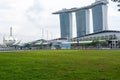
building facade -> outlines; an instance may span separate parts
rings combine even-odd
[[[91,33],[90,32],[89,26],[91,24],[88,22],[90,22],[89,18],[90,20],[89,15],[89,10],[87,9],[81,9],[75,12],[76,14],[76,18],[77,32],[77,37]]]
[[[60,26],[61,34],[61,38],[72,38],[72,13],[61,13],[60,15],[59,13],[60,19]]]
[[[89,10],[92,9],[92,15],[93,19],[92,17],[93,25],[93,33],[100,32],[106,30],[108,30],[107,16],[107,12],[108,6],[107,7],[108,1],[106,0],[96,0],[93,4],[83,7],[79,8],[63,9],[53,13],[54,14],[59,14],[60,16],[60,24],[61,34],[61,38],[72,38],[72,13],[75,12],[76,16],[76,30],[77,28],[76,32],[77,30],[76,34],[77,32],[77,37],[85,35],[90,33],[90,17]]]
[[[104,31],[93,33],[86,35],[75,38],[76,40],[83,41],[87,41],[100,40],[116,40],[114,39],[120,40],[120,31],[110,30],[106,30]]]
[[[108,7],[106,2],[101,3],[100,1],[102,0],[98,0],[93,4],[92,10],[93,20],[93,32],[99,32],[104,30],[108,30],[107,16],[107,9]],[[104,1],[106,0],[103,0]]]

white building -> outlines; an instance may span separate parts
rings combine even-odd
[[[105,31],[98,32],[89,34],[88,35],[80,36],[74,39],[76,39],[80,41],[85,41],[98,40],[116,40],[114,39],[120,40],[120,31],[109,30],[105,30]]]

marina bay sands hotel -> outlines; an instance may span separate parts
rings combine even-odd
[[[106,0],[96,0],[95,2],[90,5],[84,7],[78,8],[65,9],[61,10],[58,11],[53,13],[54,14],[59,14],[60,20],[61,37],[62,38],[72,38],[72,32],[73,34],[72,29],[73,31],[72,27],[73,23],[72,25],[73,22],[72,19],[73,21],[72,17],[72,13],[75,13],[76,17],[76,25],[77,33],[77,37],[82,36],[89,34],[90,34],[90,8],[92,11],[93,27],[93,33],[102,32],[100,31],[108,30],[107,16],[107,12],[108,6],[107,7],[108,1]]]

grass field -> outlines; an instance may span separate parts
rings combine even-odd
[[[45,50],[47,51],[42,50],[40,51],[29,51],[11,52],[0,52],[0,80],[120,80],[120,50]]]

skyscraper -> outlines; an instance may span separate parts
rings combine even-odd
[[[60,18],[60,26],[61,34],[61,38],[72,38],[72,13],[68,13],[64,12],[59,14]]]
[[[95,0],[97,1],[93,4],[92,8],[93,22],[93,32],[99,32],[105,30],[109,29],[108,28],[107,19],[107,7],[108,9],[107,2],[108,4],[107,0]]]
[[[89,18],[90,20],[89,15],[89,9],[81,9],[75,12],[76,14],[76,18],[77,32],[77,37],[84,35],[89,34],[90,31],[89,26],[90,21]]]
[[[72,38],[72,13],[74,13],[75,11],[76,17],[76,21],[77,33],[77,37],[83,36],[90,33],[90,14],[89,10],[92,9],[92,15],[93,19],[92,17],[93,23],[93,33],[98,32],[105,31],[103,30],[108,30],[107,16],[107,12],[108,6],[107,7],[108,1],[106,0],[96,0],[93,4],[79,8],[75,8],[67,9],[60,10],[56,12],[52,13],[55,14],[59,14],[60,18],[60,26],[61,34],[61,38]]]

